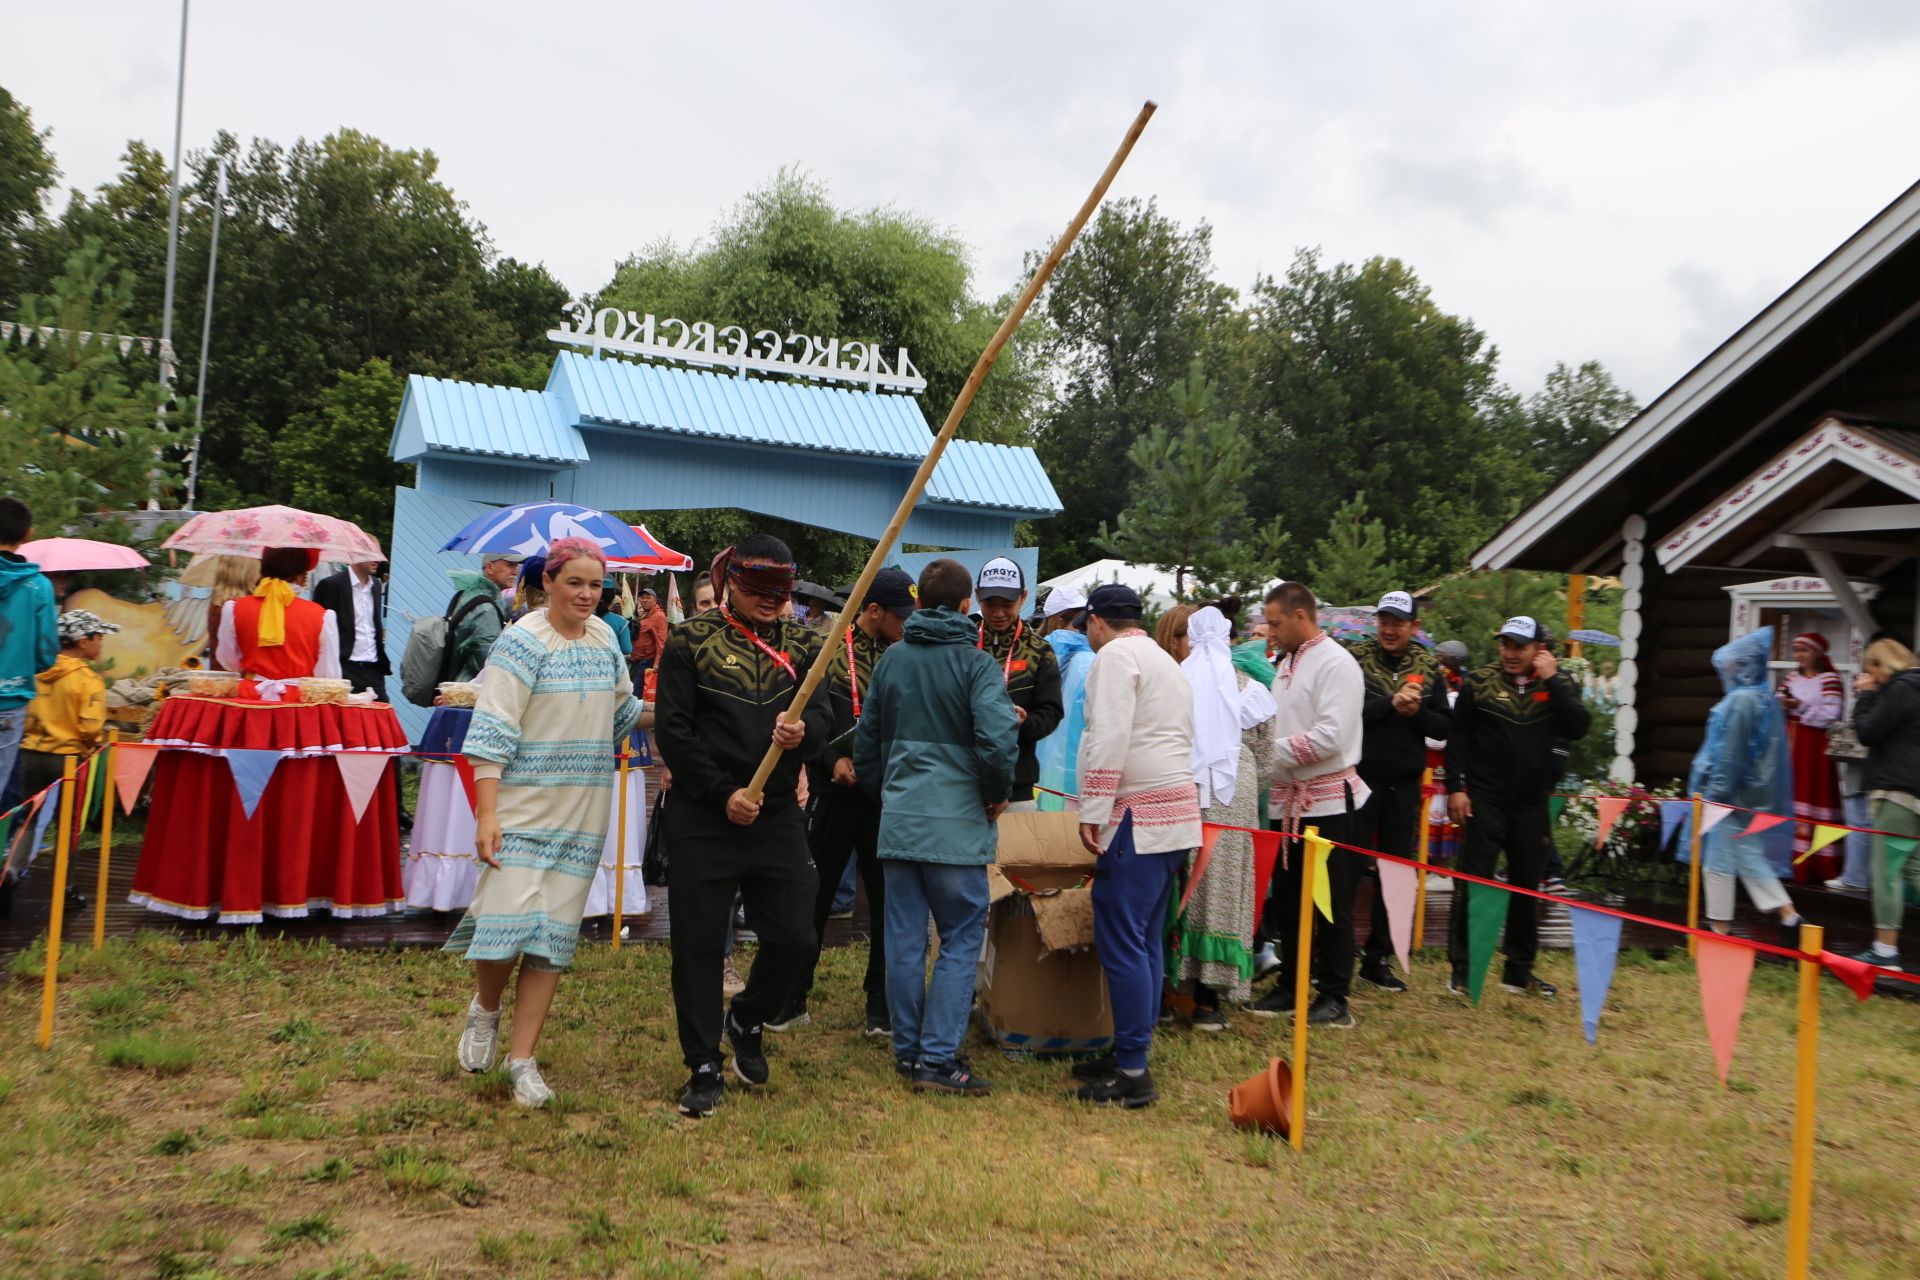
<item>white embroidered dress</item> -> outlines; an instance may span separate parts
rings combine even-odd
[[[616,749],[641,714],[626,666],[604,621],[591,617],[580,640],[565,640],[539,609],[508,628],[495,643],[463,753],[472,760],[476,779],[498,778],[497,812],[503,834],[499,869],[483,868],[471,905],[445,946],[473,960],[510,960],[523,953],[542,959],[548,968],[564,968],[571,962],[587,897],[603,855],[614,789]]]

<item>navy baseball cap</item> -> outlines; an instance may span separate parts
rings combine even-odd
[[[1143,611],[1142,601],[1136,591],[1124,584],[1110,583],[1096,587],[1088,596],[1087,613],[1109,620],[1136,621],[1141,618]]]
[[[917,589],[913,579],[903,570],[893,567],[880,569],[876,575],[866,596],[866,603],[879,605],[903,619],[917,610]]]

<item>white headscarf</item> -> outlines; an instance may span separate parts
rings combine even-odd
[[[1209,605],[1188,616],[1187,633],[1190,651],[1182,666],[1194,693],[1194,739],[1192,763],[1202,808],[1233,804],[1243,731],[1261,724],[1278,713],[1270,692],[1256,681],[1248,680],[1243,690],[1238,683],[1229,648],[1230,625],[1217,609]]]

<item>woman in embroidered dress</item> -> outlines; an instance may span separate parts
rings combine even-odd
[[[1260,763],[1271,755],[1271,723],[1277,709],[1269,690],[1236,668],[1229,645],[1230,625],[1218,608],[1179,606],[1162,615],[1155,639],[1180,664],[1194,692],[1194,773],[1199,787],[1203,821],[1253,830],[1259,825]],[[1218,832],[1209,860],[1180,921],[1176,939],[1179,958],[1176,982],[1193,982],[1195,1030],[1217,1032],[1228,1027],[1219,1005],[1222,997],[1243,1002],[1249,998],[1254,966],[1255,859],[1252,839],[1245,829]]]
[[[586,899],[606,840],[615,776],[615,744],[624,740],[641,715],[625,663],[607,626],[594,615],[605,570],[604,555],[592,541],[565,537],[549,547],[542,578],[547,604],[504,631],[491,653],[464,749],[476,777],[476,849],[484,865],[471,905],[446,945],[475,962],[477,988],[458,1047],[459,1064],[470,1072],[488,1072],[495,1064],[502,997],[517,960],[516,1017],[506,1061],[517,1104],[543,1107],[554,1097],[535,1064],[534,1049],[560,977],[572,960]]]
[[[1780,685],[1778,693],[1787,717],[1792,774],[1793,850],[1796,860],[1807,853],[1816,823],[1838,823],[1843,820],[1841,794],[1835,764],[1828,754],[1827,728],[1841,718],[1844,710],[1844,687],[1828,656],[1828,641],[1816,632],[1795,636],[1790,650],[1798,669]],[[1820,883],[1840,873],[1841,852],[1823,850],[1794,865],[1793,878],[1800,882]]]

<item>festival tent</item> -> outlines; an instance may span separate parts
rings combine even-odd
[[[1133,564],[1113,557],[1095,561],[1041,582],[1038,587],[1043,591],[1070,585],[1086,594],[1099,584],[1118,583],[1131,587],[1140,595],[1143,605],[1150,610],[1163,610],[1175,604],[1175,575],[1150,565]]]

